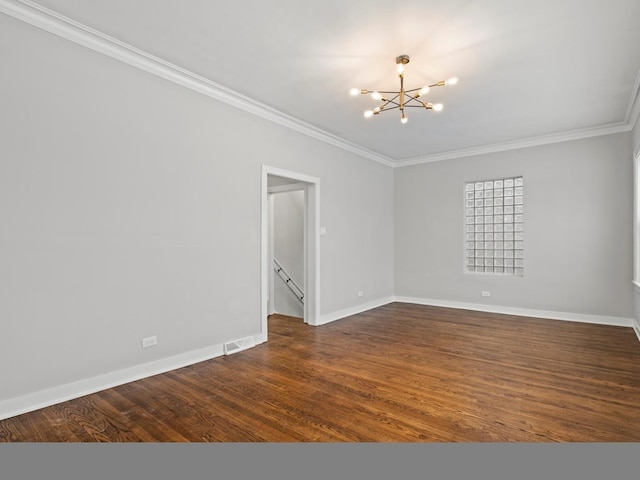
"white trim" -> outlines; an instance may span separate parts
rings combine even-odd
[[[463,302],[412,297],[396,296],[395,302],[452,308],[502,314],[577,322],[617,326],[632,327],[634,320],[631,318],[583,314],[577,313],[527,309],[523,308],[492,305],[478,304]]]
[[[84,379],[6,400],[0,401],[0,420],[19,415],[63,402],[152,376],[164,373],[224,355],[223,344],[218,344],[212,346],[142,364]],[[251,337],[256,344],[261,343],[258,336]]]
[[[357,305],[338,311],[322,315],[317,325],[322,325],[354,315],[391,303],[395,301],[394,297],[392,296]]]
[[[639,282],[634,280],[632,282],[634,286],[635,291],[640,294],[640,284]]]
[[[422,156],[409,159],[396,161],[395,168],[399,168],[421,164],[465,157],[499,152],[563,142],[619,133],[631,131],[632,127],[629,124],[623,123],[614,124],[603,126],[528,138],[476,147],[464,149],[447,151],[439,153]]]
[[[0,0],[0,11],[8,15],[85,47],[204,95],[326,143],[390,167],[393,167],[393,159],[345,140],[312,125],[250,98],[201,76],[130,45],[28,0]]]
[[[638,320],[634,320],[632,325],[638,339],[640,342],[640,323],[638,323]]]
[[[272,271],[269,265],[269,197],[268,176],[272,175],[292,179],[298,184],[303,184],[305,193],[304,236],[304,281],[303,288],[305,293],[304,312],[304,322],[315,326],[320,318],[319,310],[320,300],[320,234],[320,182],[319,178],[266,165],[262,165],[261,176],[261,338],[266,342],[268,334],[268,323],[267,319],[269,307],[269,276]]]

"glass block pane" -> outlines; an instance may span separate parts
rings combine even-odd
[[[486,249],[493,249],[494,247],[494,242],[484,242],[485,246],[483,247]]]
[[[524,236],[523,232],[516,232],[514,235],[514,239],[518,241],[522,241],[524,237]]]
[[[467,225],[466,231],[469,232],[474,232],[474,225]]]
[[[503,258],[504,256],[504,251],[502,250],[494,250],[494,258]]]
[[[512,197],[506,197],[504,200],[504,205],[513,205],[514,201],[514,198]]]
[[[485,267],[488,266],[493,267],[493,259],[485,259]]]
[[[494,240],[499,241],[505,240],[504,239],[504,234],[502,233],[495,233]]]
[[[486,217],[480,216],[476,216],[475,219],[475,223],[476,225],[480,224],[484,224],[484,218]]]
[[[485,230],[485,232],[493,232],[494,230],[494,225],[493,225],[488,224],[484,226]]]
[[[469,241],[474,241],[475,237],[474,239],[474,234],[472,233],[467,233],[466,236],[466,240]]]
[[[493,181],[485,181],[484,184],[484,189],[493,189],[493,185],[494,185]]]
[[[513,259],[505,259],[504,262],[505,267],[513,267]]]
[[[466,211],[466,215],[469,216],[473,216],[474,214],[474,209],[472,208],[467,208]]]
[[[469,226],[469,224],[474,224],[475,222],[475,221],[474,217],[467,217],[466,222]]]
[[[466,252],[466,256],[469,258],[475,257],[475,251],[473,250],[467,250]]]
[[[514,255],[513,250],[504,250],[504,258],[508,259],[512,259]]]
[[[476,200],[475,201],[475,207],[483,207],[484,205],[484,200],[482,199],[478,199]]]
[[[494,201],[494,206],[502,206],[504,203],[504,199],[502,198],[495,198]]]
[[[515,186],[523,186],[523,178],[521,177],[517,178],[514,181]]]
[[[468,183],[466,184],[465,185],[465,191],[473,191],[474,189],[474,184],[472,183]]]
[[[483,182],[476,182],[475,185],[475,190],[482,190],[483,188]]]
[[[484,215],[493,215],[493,210],[495,210],[491,207],[485,207],[484,210]],[[493,223],[491,222],[485,222],[488,223]]]
[[[492,233],[485,233],[484,238],[485,241],[493,241],[494,239],[494,234]]]
[[[467,208],[472,207],[474,207],[474,200],[467,200],[466,202],[466,206]]]
[[[493,216],[485,216],[484,218],[484,222],[488,224],[493,223],[494,221]]]
[[[484,266],[484,259],[478,258],[477,259],[476,257],[475,262],[476,267],[480,266]]]
[[[504,266],[504,260],[501,258],[497,258],[494,260],[495,266],[501,267]]]
[[[494,205],[494,199],[485,199],[484,202],[485,207],[490,207]]]
[[[484,232],[484,226],[482,225],[475,225],[475,232]]]
[[[523,224],[521,223],[516,223],[518,224],[514,224],[515,231],[518,232],[522,232],[523,230]]]
[[[475,242],[471,241],[470,242],[466,242],[466,248],[469,249],[474,249],[475,247]]]
[[[523,194],[523,187],[518,187],[514,189],[514,191],[516,196],[522,196]]]
[[[484,214],[484,208],[475,208],[475,215],[477,215],[479,216]]]
[[[493,250],[485,250],[485,258],[494,258],[494,254]]]
[[[494,214],[497,215],[502,215],[504,212],[504,207],[498,206],[494,208]]]
[[[505,274],[509,274],[513,275],[513,268],[504,268],[504,272]]]
[[[476,233],[475,236],[475,241],[483,241],[484,239],[484,234],[482,233]]]
[[[484,249],[485,247],[484,242],[475,242],[475,248],[478,249]]]
[[[514,271],[514,275],[521,276],[523,276],[523,269],[521,268],[516,268]]]
[[[514,248],[517,249],[522,250],[523,248],[523,242],[521,241],[515,241],[514,244]]]
[[[523,212],[523,205],[516,205],[515,208],[515,213],[518,214],[522,214]]]
[[[500,267],[497,267],[494,269],[495,273],[502,274],[504,273],[504,269]]]
[[[494,223],[504,223],[504,217],[501,215],[496,215],[494,218]]]
[[[484,197],[487,198],[492,198],[493,196],[493,190],[485,190],[484,193]]]
[[[524,262],[523,259],[516,259],[515,262],[515,267],[522,267],[524,266]]]
[[[524,257],[523,250],[515,250],[515,258],[522,259]]]
[[[504,213],[507,214],[513,214],[514,212],[514,207],[512,206],[508,206],[504,207]]]
[[[513,232],[514,226],[513,224],[504,224],[504,231],[507,232]]]
[[[475,198],[484,198],[484,195],[483,191],[479,190],[478,190],[476,191],[475,192]]]
[[[504,223],[513,223],[513,215],[505,215],[504,218]]]
[[[494,192],[494,197],[502,197],[504,194],[504,190],[500,188],[501,189],[495,189]]]
[[[504,230],[504,225],[500,224],[495,224],[493,227],[495,232],[503,232]]]
[[[494,242],[494,248],[497,249],[501,250],[504,249],[504,243],[500,241],[501,242]]]
[[[473,199],[474,197],[474,192],[467,192],[466,195],[466,199]]]
[[[494,181],[494,188],[503,188],[504,184],[504,180],[498,180]]]
[[[504,195],[505,197],[509,196],[513,196],[514,195],[514,191],[513,188],[505,188],[504,191]]]
[[[514,185],[514,180],[512,179],[505,179],[504,183],[504,187],[513,187]]]
[[[515,204],[518,205],[523,204],[523,197],[521,196],[516,196],[515,199]]]
[[[504,242],[504,249],[513,250],[514,247],[513,242]]]

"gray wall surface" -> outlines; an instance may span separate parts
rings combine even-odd
[[[631,318],[633,314],[632,283],[632,160],[630,134],[625,133],[400,168],[395,171],[395,295],[402,296],[562,312]],[[525,266],[524,277],[514,277],[463,273],[464,228],[463,189],[466,181],[500,178],[520,175],[524,176],[524,246]],[[481,291],[490,291],[491,297],[481,297]]]
[[[393,170],[254,116],[67,41],[5,15],[0,15],[0,53],[3,63],[0,97],[0,312],[0,338],[4,339],[0,354],[0,401],[70,382],[185,353],[260,332],[261,178],[264,164],[320,178],[320,216],[329,234],[320,240],[320,314],[327,314],[393,295]],[[158,346],[141,350],[140,338],[157,335]]]

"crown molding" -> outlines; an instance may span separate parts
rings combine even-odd
[[[582,139],[631,131],[633,127],[626,122],[621,122],[604,126],[571,131],[554,134],[540,136],[464,149],[454,150],[412,158],[405,160],[400,160],[395,163],[395,168],[399,168],[451,159],[473,156],[531,147]]]
[[[39,5],[29,0],[0,0],[0,11],[15,18],[97,52],[164,79],[267,120],[339,148],[390,167],[395,164],[392,159],[347,141],[305,122],[284,113],[171,63]]]

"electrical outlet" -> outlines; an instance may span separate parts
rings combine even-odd
[[[488,291],[482,291],[481,293],[482,297],[488,297],[490,296],[490,292]]]
[[[150,336],[152,337],[147,337],[142,339],[142,349],[157,345],[157,337],[155,336]]]

